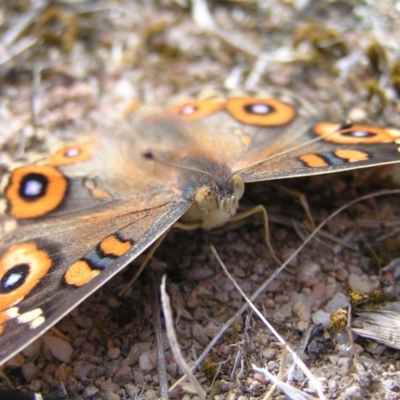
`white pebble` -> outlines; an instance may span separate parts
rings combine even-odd
[[[71,344],[65,341],[58,337],[54,336],[44,336],[43,341],[49,349],[53,355],[53,356],[62,361],[67,363],[70,361],[73,350]]]
[[[352,291],[359,291],[362,293],[367,293],[373,289],[374,289],[374,285],[371,281],[368,276],[364,274],[362,275],[350,274],[349,279],[349,286]]]
[[[342,293],[336,293],[334,297],[327,303],[325,307],[325,311],[330,314],[336,311],[340,308],[346,308],[349,306],[349,302],[345,295]]]
[[[156,367],[157,364],[156,349],[152,349],[146,351],[140,355],[139,360],[139,366],[141,370],[147,372],[151,370]]]
[[[325,328],[323,329],[328,329],[330,325],[330,314],[321,310],[317,310],[312,316],[312,320],[315,325],[320,324]]]

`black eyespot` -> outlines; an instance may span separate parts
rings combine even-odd
[[[244,110],[248,113],[250,114],[261,115],[267,115],[274,111],[273,107],[270,106],[266,104],[258,103],[254,103],[256,104],[248,104],[244,106]]]
[[[376,136],[376,134],[368,131],[358,130],[353,130],[355,131],[351,131],[343,132],[341,135],[343,136],[357,138],[368,138]]]
[[[34,201],[44,196],[46,193],[47,188],[49,183],[48,178],[41,174],[35,173],[28,173],[21,181],[19,189],[19,193],[20,197],[27,201]]]
[[[29,273],[30,268],[27,263],[17,265],[6,272],[2,278],[0,282],[0,293],[6,294],[11,292],[17,289],[23,285]]]

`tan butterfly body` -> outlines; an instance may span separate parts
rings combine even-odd
[[[184,101],[156,114],[137,111],[133,118],[111,132],[99,132],[76,142],[65,144],[31,163],[5,167],[1,185],[3,212],[0,216],[0,363],[4,362],[32,341],[144,251],[178,220],[210,229],[228,222],[236,212],[246,182],[317,174],[400,161],[397,143],[400,139],[400,131],[393,129],[364,125],[345,125],[313,119],[297,102],[262,96],[239,95],[228,97],[218,95]]]

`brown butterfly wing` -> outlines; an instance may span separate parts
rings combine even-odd
[[[64,146],[49,156],[33,164],[16,168],[2,178],[6,183],[3,195],[3,202],[7,207],[0,219],[2,230],[0,245],[0,362],[4,362],[48,328],[157,240],[189,207],[190,203],[176,187],[174,174],[160,171],[152,162],[147,163],[140,153],[138,141],[133,133],[125,142],[119,138],[88,142]]]
[[[242,96],[240,97],[213,97],[188,100],[172,107],[171,112],[191,124],[198,124],[203,128],[198,131],[199,143],[205,143],[214,158],[225,163],[246,182],[258,181],[299,176],[313,175],[382,164],[400,162],[397,142],[400,137],[400,130],[360,124],[343,124],[324,121],[318,121],[295,102],[283,101],[275,98]]]

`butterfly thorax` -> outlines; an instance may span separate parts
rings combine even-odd
[[[244,192],[244,184],[242,179],[237,175],[233,175],[230,169],[223,164],[208,159],[204,157],[194,157],[192,158],[186,158],[182,163],[185,167],[192,168],[184,172],[185,191],[189,191],[192,203],[190,207],[180,220],[186,223],[200,223],[203,229],[211,229],[222,225],[229,221],[232,216],[236,213],[238,203]]]

